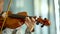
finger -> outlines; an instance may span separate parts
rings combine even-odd
[[[35,22],[35,20],[32,16],[31,21],[31,22]]]
[[[27,18],[26,16],[25,20],[25,24],[29,26],[31,21],[28,16]]]
[[[35,20],[32,16],[32,21],[36,21]]]
[[[26,21],[29,22],[31,22],[31,19],[28,17],[26,17]]]

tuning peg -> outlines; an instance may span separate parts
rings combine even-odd
[[[42,26],[41,24],[41,28],[44,27],[44,23]]]
[[[36,25],[39,25],[39,22],[37,22]]]
[[[47,20],[47,18],[44,18],[44,20]]]

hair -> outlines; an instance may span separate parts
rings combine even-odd
[[[4,0],[0,0],[0,14],[1,14],[3,10]]]
[[[5,0],[0,0],[0,2],[4,1]]]

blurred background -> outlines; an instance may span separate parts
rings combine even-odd
[[[45,26],[42,28],[40,27],[41,25],[42,24],[36,25],[35,26],[34,30],[35,28],[35,32],[31,32],[31,34],[59,34],[59,30],[60,26],[59,27],[60,21],[60,0],[12,0],[12,4],[10,10],[14,13],[26,11],[27,12],[29,16],[42,16],[42,18],[47,18],[51,21],[51,25],[49,27]],[[25,31],[27,27],[25,24],[21,27],[21,34],[25,34]],[[9,0],[4,0],[5,2],[4,7],[4,11],[7,11],[7,7],[9,2]]]

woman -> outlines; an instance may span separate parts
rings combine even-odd
[[[17,30],[21,28],[19,27],[15,29],[6,28],[5,31],[4,29],[2,33],[5,34],[16,34],[16,31],[19,31]],[[3,13],[3,10],[4,0],[0,0],[0,15],[1,13],[3,18],[4,17],[5,19],[6,15],[6,12]],[[28,26],[27,22],[28,23],[29,23],[33,21],[35,22],[34,18],[32,19],[31,19],[28,17],[26,17],[25,25],[26,23],[27,25]],[[19,34],[21,34],[20,32]]]

